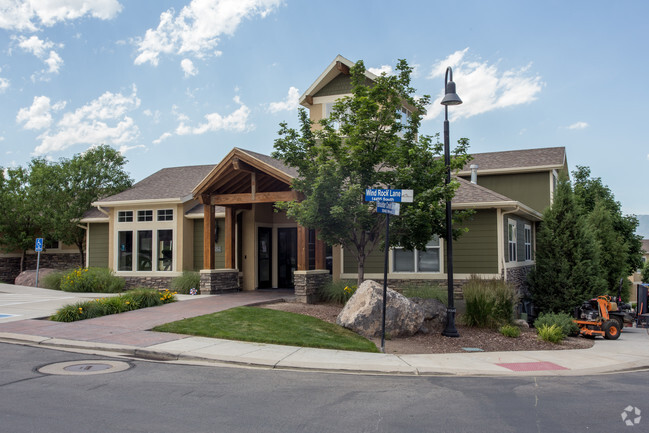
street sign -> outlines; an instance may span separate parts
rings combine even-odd
[[[394,202],[385,202],[377,201],[376,204],[377,208],[376,208],[378,213],[393,215],[400,215],[400,203]]]
[[[365,201],[384,202],[409,203],[413,202],[414,195],[413,190],[389,189],[369,189],[369,188],[365,190]]]
[[[35,248],[35,252],[42,252],[43,250],[43,238],[36,238]]]

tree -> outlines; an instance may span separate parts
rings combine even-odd
[[[588,167],[578,166],[576,170],[572,172],[575,197],[583,215],[589,220],[589,226],[595,235],[600,250],[601,266],[601,274],[607,281],[608,292],[612,295],[617,295],[619,281],[629,276],[642,265],[642,246],[641,237],[634,233],[639,223],[636,217],[622,214],[620,205],[609,188],[598,178],[591,177],[591,172]],[[626,282],[622,294],[624,300],[628,300],[630,284]]]
[[[642,267],[641,279],[643,283],[649,284],[649,261],[647,261],[644,265],[643,269]]]
[[[537,235],[537,244],[536,267],[529,275],[530,292],[535,305],[540,312],[562,312],[569,313],[582,302],[600,293],[607,284],[598,271],[599,261],[598,252],[593,235],[589,230],[578,206],[570,184],[566,177],[559,181],[552,205],[545,213]]]
[[[415,98],[415,91],[410,85],[411,69],[405,60],[400,60],[396,68],[398,74],[390,76],[383,74],[371,83],[366,79],[364,63],[360,60],[350,70],[352,96],[340,98],[334,106],[329,118],[321,120],[316,128],[304,109],[299,112],[299,131],[282,122],[273,156],[298,170],[299,174],[291,187],[304,194],[304,200],[277,204],[302,226],[319,230],[319,238],[331,245],[341,245],[358,260],[358,283],[363,282],[365,260],[372,251],[383,242],[381,234],[385,226],[385,216],[376,214],[375,203],[364,203],[364,189],[394,187],[414,190],[414,204],[401,206],[401,216],[391,219],[390,245],[400,245],[407,249],[424,249],[427,242],[435,235],[444,236],[444,202],[453,196],[459,183],[453,182],[446,187],[444,159],[440,157],[444,148],[437,136],[419,136],[419,126],[430,96]],[[463,139],[455,149],[450,168],[457,170],[463,167],[469,158],[466,152],[469,140]],[[411,108],[411,118],[402,117],[403,106]],[[467,213],[455,213],[456,221],[460,221]]]
[[[83,153],[75,155],[72,159],[63,159],[55,166],[41,172],[49,174],[51,178],[40,177],[39,189],[51,195],[51,203],[47,217],[47,230],[55,238],[68,245],[76,245],[81,255],[80,265],[84,266],[85,256],[84,252],[85,230],[79,226],[79,222],[85,212],[91,208],[91,204],[101,198],[115,194],[132,186],[132,180],[124,169],[127,160],[120,152],[106,145],[101,145],[90,149]]]
[[[47,206],[46,202],[39,201],[38,197],[34,194],[34,189],[30,181],[31,171],[21,167],[0,170],[0,248],[6,252],[21,251],[20,271],[23,272],[26,251],[34,248],[36,235],[39,229],[39,210]]]

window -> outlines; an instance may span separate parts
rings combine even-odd
[[[153,211],[151,210],[139,210],[137,213],[137,221],[140,222],[148,222],[153,221]]]
[[[133,220],[133,211],[119,211],[118,214],[118,222],[132,222]]]
[[[59,241],[52,238],[48,236],[49,237],[45,237],[44,242],[44,248],[45,250],[58,249],[60,248],[60,244]]]
[[[158,254],[158,258],[157,271],[171,271],[173,262],[173,230],[157,230]]]
[[[508,219],[508,242],[509,262],[513,262],[517,261],[517,241],[516,224],[515,220]]]
[[[173,209],[163,209],[157,211],[157,221],[173,221]]]
[[[531,226],[526,224],[524,227],[524,234],[525,256],[525,260],[528,261],[532,260],[532,233]]]
[[[425,250],[408,251],[400,247],[393,248],[393,272],[440,272],[440,246],[439,237],[435,236],[427,245]]]
[[[152,271],[152,231],[150,230],[137,231],[137,271]]]
[[[133,236],[133,232],[129,231],[120,231],[118,234],[118,242],[119,246],[118,255],[118,271],[132,271],[132,252]]]

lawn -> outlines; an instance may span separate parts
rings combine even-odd
[[[287,312],[254,307],[238,307],[229,310],[182,320],[155,327],[153,331],[168,332],[215,338],[285,345],[355,351],[370,352],[379,352],[374,343],[353,332],[334,324],[309,316]]]

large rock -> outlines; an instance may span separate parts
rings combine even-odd
[[[381,336],[383,290],[382,285],[374,281],[367,280],[362,283],[337,317],[337,324],[369,338]],[[425,316],[423,309],[402,295],[391,289],[387,289],[386,316],[386,333],[393,337],[410,336],[414,334],[422,327]]]
[[[436,299],[414,298],[409,299],[418,305],[423,309],[424,313],[424,321],[431,321],[435,324],[446,324],[447,316],[447,308],[445,304],[440,301]]]
[[[14,285],[23,286],[34,287],[36,284],[36,270],[29,270],[21,272],[14,282]],[[41,268],[38,273],[39,281],[39,287],[43,287],[43,278],[47,275],[51,273],[56,271],[55,269],[45,268]]]

